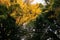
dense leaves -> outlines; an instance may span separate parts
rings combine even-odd
[[[0,39],[3,40],[24,40],[22,39],[27,40],[60,40],[60,1],[58,0],[45,0],[46,4],[45,6],[41,4],[40,5],[38,4],[30,4],[34,1],[32,0],[26,0],[28,1],[25,0],[23,3],[23,0],[2,0],[4,1],[0,0]]]
[[[9,17],[6,19],[0,19],[0,39],[2,40],[6,40],[4,39],[9,40],[19,40],[20,39],[20,35],[19,32],[20,34],[19,29],[15,23],[15,20],[13,18]]]
[[[34,40],[36,39],[36,40],[60,40],[60,36],[57,36],[60,35],[60,34],[57,33],[60,33],[59,31],[60,31],[60,24],[58,20],[60,20],[60,18],[59,18],[60,17],[59,14],[60,14],[60,11],[59,11],[60,9],[59,9],[60,7],[57,6],[59,3],[57,2],[58,0],[57,1],[55,0],[55,1],[52,1],[54,4],[49,6],[47,5],[48,7],[46,7],[46,9],[43,10],[43,13],[37,18],[37,21],[36,21],[36,34],[35,34],[36,36],[34,36],[35,39]],[[50,6],[52,6],[51,8],[49,9]],[[50,2],[48,0],[45,1]],[[44,10],[46,11],[45,13]],[[53,5],[55,5],[53,6]],[[56,6],[54,7],[54,6]],[[37,29],[39,29],[37,30]],[[37,31],[39,31],[37,32]],[[60,6],[60,5],[59,5]],[[52,9],[52,10],[51,10]],[[47,11],[46,10],[47,10]],[[57,16],[58,15],[58,16]],[[59,17],[58,16],[59,16]],[[36,35],[37,34],[37,35]]]

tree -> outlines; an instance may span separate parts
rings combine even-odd
[[[21,1],[17,1],[17,2],[20,6],[20,11],[19,15],[21,15],[16,18],[17,21],[15,22],[19,25],[22,25],[24,23],[28,23],[32,20],[33,20],[39,15],[42,10],[40,9],[39,4],[32,4]],[[18,9],[19,9],[19,8],[18,7]]]
[[[15,22],[16,22],[14,18],[10,16],[10,12],[11,14],[12,12],[16,7],[16,4],[15,6],[13,5],[12,9],[11,6],[9,6],[5,5],[4,0],[2,4],[1,2],[0,5],[0,40],[20,40],[20,36],[21,36],[20,32],[21,30],[20,29]],[[0,1],[2,2],[2,0]],[[14,9],[14,7],[15,7],[15,8]]]
[[[49,38],[51,38],[51,40],[60,40],[60,38],[59,38],[60,36],[57,36],[58,34],[57,33],[56,34],[53,32],[58,31],[58,29],[60,29],[60,26],[59,25],[60,25],[60,23],[57,21],[60,20],[60,18],[56,16],[59,15],[60,13],[59,13],[59,9],[60,7],[57,7],[57,4],[59,4],[60,2],[58,3],[56,0],[52,0],[52,1],[49,0],[46,0],[47,3],[47,5],[45,6],[45,9],[43,9],[43,11],[40,16],[38,16],[38,18],[36,19],[36,24],[35,25],[36,25],[36,34],[35,34],[36,36],[34,36],[34,40],[47,40],[48,39],[50,40]],[[52,2],[53,4],[50,3],[49,2]],[[38,29],[38,32],[37,32],[37,29]],[[58,0],[58,1],[60,1]],[[56,15],[56,14],[58,14]],[[58,25],[56,26],[56,25]],[[49,4],[48,3],[49,3]],[[60,5],[59,6],[60,6]],[[58,32],[59,33],[59,32]],[[36,34],[37,34],[37,35]],[[60,34],[59,34],[60,35]],[[53,36],[52,36],[53,35]]]
[[[4,0],[2,1],[2,0],[0,0],[0,12],[1,14],[0,14],[0,29],[1,29],[1,33],[0,33],[1,35],[0,36],[1,36],[1,40],[5,40],[6,39],[6,40],[21,40],[21,36],[23,36],[28,34],[28,37],[30,35],[29,32],[28,32],[24,29],[24,30],[22,30],[23,28],[20,27],[23,23],[25,23],[25,21],[27,22],[30,22],[31,20],[35,19],[39,13],[40,14],[41,11],[39,7],[39,4],[35,4],[35,5],[29,4],[28,6],[27,3],[24,3],[23,1],[18,1],[18,0]],[[29,27],[29,30],[31,26]],[[18,25],[20,26],[18,27]],[[25,17],[25,20],[24,20]],[[33,8],[35,8],[33,9]],[[17,21],[19,21],[17,22]],[[19,24],[17,25],[17,24]],[[24,7],[25,6],[25,7]],[[36,7],[35,7],[36,6]],[[27,10],[28,9],[28,10]],[[32,18],[31,17],[32,17]],[[29,19],[30,18],[30,19]],[[27,19],[28,19],[28,20]],[[19,22],[19,23],[18,23]],[[17,24],[16,23],[17,23]]]
[[[24,39],[25,40],[49,40],[47,39],[52,40],[60,40],[60,35],[59,37],[60,33],[60,22],[59,24],[60,20],[60,4],[59,6],[60,2],[59,0],[45,0],[45,1],[47,5],[43,6],[45,5],[39,4],[32,4],[30,3],[34,1],[28,0],[27,1],[25,0],[26,1],[20,0],[2,0],[4,1],[0,0],[0,39],[3,40],[22,40],[23,37]]]

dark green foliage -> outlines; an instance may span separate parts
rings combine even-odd
[[[53,8],[54,6],[54,8],[59,7],[60,7],[60,0],[54,0]]]
[[[35,25],[36,25],[36,33],[35,36],[33,37],[34,40],[47,40],[48,38],[53,38],[51,40],[60,40],[60,38],[59,38],[60,36],[57,36],[57,35],[60,35],[60,34],[58,34],[58,33],[60,33],[59,31],[60,31],[60,16],[59,15],[60,15],[59,7],[60,8],[60,1],[59,0],[54,0],[54,4],[53,5],[51,5],[52,6],[52,10],[50,9],[48,10],[48,7],[50,7],[50,5],[48,5],[46,6],[46,9],[43,10],[43,13],[38,17]],[[48,12],[44,12],[45,10],[48,10]],[[55,31],[57,31],[57,34],[54,33]],[[47,30],[48,27],[50,26],[50,28]],[[46,3],[48,0],[46,0]],[[53,17],[50,17],[53,16]],[[47,7],[47,6],[49,6]],[[56,15],[58,15],[56,16]],[[51,30],[50,29],[51,29]],[[47,30],[47,31],[46,31]],[[49,30],[50,30],[50,31]],[[37,35],[36,34],[37,34]]]
[[[36,25],[36,31],[35,32],[36,33],[35,36],[33,37],[33,40],[47,40],[48,38],[51,38],[51,40],[60,40],[60,38],[59,38],[60,36],[57,36],[57,35],[60,35],[60,34],[58,34],[58,33],[60,33],[59,31],[60,31],[60,11],[59,11],[59,8],[60,8],[60,1],[59,0],[55,0],[53,1],[54,4],[53,5],[47,5],[45,9],[43,9],[43,13],[36,19],[36,24],[35,25]],[[51,7],[52,8],[52,10],[51,9],[48,9],[50,6],[53,6]],[[44,12],[45,10],[48,10],[48,12]],[[55,34],[54,32],[57,31],[57,34]],[[46,2],[49,2],[49,0],[46,0]],[[52,18],[51,16],[53,16]],[[56,14],[57,14],[57,17]],[[49,26],[50,26],[50,27]],[[58,30],[59,30],[59,31]]]
[[[7,5],[0,4],[0,15],[6,15],[8,10],[6,6]]]
[[[60,36],[57,35],[60,35],[60,34],[57,33],[60,33],[59,30],[60,32],[60,11],[58,10],[59,11],[55,10],[60,8],[60,2],[59,4],[60,1],[58,0],[54,0],[53,3],[55,4],[51,5],[47,5],[45,9],[43,9],[43,12],[41,15],[40,14],[36,20],[35,25],[35,31],[36,29],[34,36],[33,35],[32,40],[45,40],[49,39],[50,40],[49,38],[51,38],[51,40],[60,40],[59,36],[60,38]],[[44,12],[46,10],[48,10],[48,12]],[[50,10],[49,7],[51,6],[52,6]],[[55,31],[57,31],[56,35],[55,32]],[[47,0],[46,0],[46,1],[50,2]],[[55,15],[58,14],[57,16]],[[51,11],[51,9],[52,9],[52,10]],[[54,17],[51,17],[52,16]]]
[[[58,23],[58,21],[57,21],[58,19],[56,17],[51,17],[50,19],[49,16],[53,15],[54,16],[55,11],[50,11],[46,13],[42,13],[37,19],[37,20],[35,25],[36,25],[36,34],[35,34],[36,36],[34,36],[35,38],[34,40],[36,39],[36,40],[47,40],[47,38],[48,38],[50,37],[53,38],[53,40],[57,40],[57,39],[60,40],[57,36],[58,34],[56,35],[56,34],[54,34],[54,31],[56,31],[59,28],[60,29],[59,27],[60,27],[60,23]],[[51,29],[52,31],[49,31]],[[50,28],[48,28],[50,26]],[[37,34],[37,35],[36,34]],[[53,36],[52,36],[53,35]],[[46,37],[45,37],[46,36]]]
[[[21,32],[20,33],[20,28],[16,25],[15,20],[14,18],[10,16],[10,13],[13,13],[10,11],[12,11],[17,7],[14,7],[18,5],[16,5],[14,6],[10,8],[10,6],[8,9],[6,5],[0,4],[0,40],[20,40]]]
[[[9,17],[6,19],[0,19],[0,40],[6,40],[4,39],[9,40],[20,40],[20,33],[19,35],[20,31],[19,33],[19,27],[17,27],[16,23],[15,25],[15,20],[13,18]]]

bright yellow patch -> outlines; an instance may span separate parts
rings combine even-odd
[[[29,4],[32,2],[26,2],[28,3],[21,1],[23,0],[17,0],[17,4],[21,5],[19,6],[21,7],[16,10],[14,10],[12,14],[10,15],[16,19],[16,23],[19,25],[21,25],[21,24],[30,22],[31,20],[35,20],[36,18],[42,11],[39,6],[39,4]],[[5,5],[9,5],[10,6],[11,5],[10,0],[4,0],[6,1],[2,0],[0,1],[4,2],[3,1],[7,4]],[[17,16],[15,15],[19,13],[15,12],[20,10],[19,9],[22,11],[18,14],[21,15],[23,16]]]

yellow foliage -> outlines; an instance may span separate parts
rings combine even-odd
[[[39,6],[39,4],[29,4],[34,1],[29,0],[29,3],[28,1],[24,2],[23,0],[17,0],[17,4],[19,4],[20,8],[19,7],[16,11],[15,9],[12,14],[10,15],[16,19],[16,22],[18,25],[22,25],[21,24],[30,22],[31,20],[35,20],[36,18],[42,11]],[[0,3],[3,3],[9,6],[14,3],[9,2],[11,1],[9,0],[0,0]],[[19,13],[15,12],[20,10],[19,9],[22,11],[18,14],[20,15],[22,16],[15,16]]]
[[[19,19],[20,20],[15,22],[18,23],[19,23],[19,25],[24,23],[27,22],[27,23],[31,21],[31,20],[35,20],[37,16],[41,13],[42,10],[40,9],[39,4],[32,4],[28,3],[28,4],[22,1],[18,1],[18,5],[19,3],[22,10],[22,13],[20,13],[24,15],[20,18],[19,17],[15,20]]]
[[[4,4],[8,6],[10,6],[10,0],[0,0],[0,3]]]

